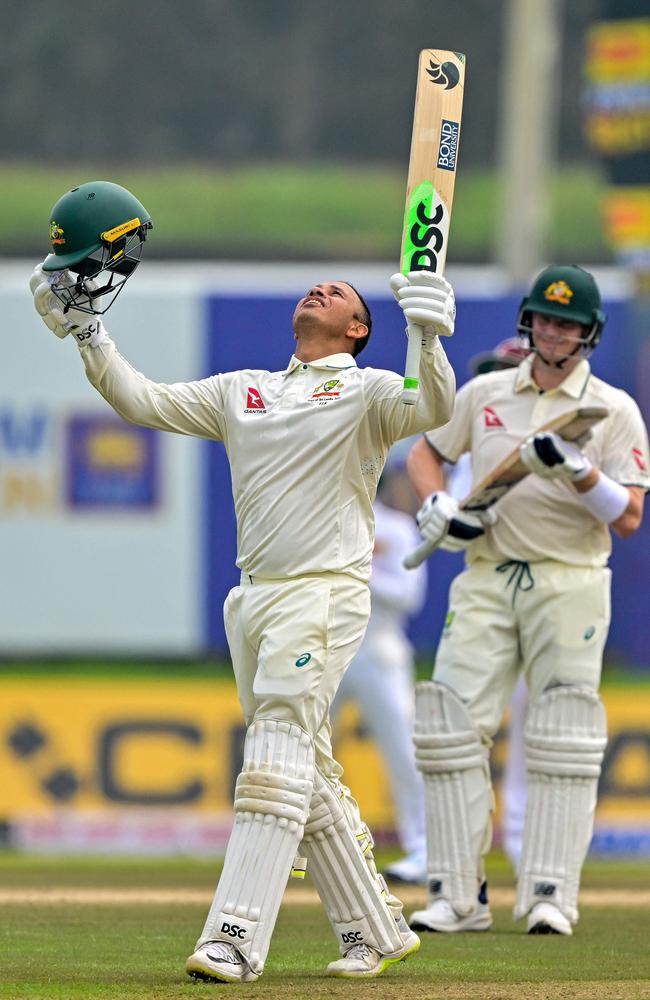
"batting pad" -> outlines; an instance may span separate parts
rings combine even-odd
[[[366,827],[356,833],[351,827],[342,804],[334,789],[316,768],[310,810],[300,851],[308,860],[308,868],[340,945],[341,954],[345,954],[355,944],[364,943],[385,955],[393,954],[403,948],[403,942],[396,919],[387,902],[388,894],[385,883],[377,873],[372,858],[372,840]]]
[[[476,908],[479,885],[483,879],[483,855],[488,849],[491,837],[492,796],[487,751],[465,705],[451,689],[435,681],[427,681],[416,684],[416,708],[414,734],[416,764],[424,777],[427,839],[428,905],[441,898],[446,899],[460,916],[466,916]]]
[[[248,728],[245,742],[243,770],[237,779],[234,804],[235,821],[226,852],[223,871],[198,945],[211,940],[221,940],[234,944],[257,975],[262,972],[282,897],[303,831],[311,797],[314,768],[314,752],[311,739],[299,726],[264,718]]]
[[[524,734],[528,776],[528,795],[520,872],[514,918],[524,917],[537,902],[553,903],[574,924],[578,918],[577,902],[580,874],[592,835],[598,780],[607,739],[605,709],[597,693],[587,689],[568,685],[549,688],[530,706]]]

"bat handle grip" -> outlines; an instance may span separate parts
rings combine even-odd
[[[404,569],[414,569],[424,562],[431,553],[435,550],[437,546],[425,540],[415,549],[404,557],[403,562]]]
[[[419,379],[421,351],[424,335],[421,327],[409,324],[407,328],[408,343],[403,384],[402,401],[405,405],[416,405],[419,395]]]

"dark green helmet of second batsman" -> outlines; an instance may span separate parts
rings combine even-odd
[[[586,328],[581,343],[585,353],[589,353],[598,345],[607,316],[603,311],[600,292],[592,274],[577,265],[554,265],[543,270],[534,282],[529,294],[523,298],[520,306],[517,327],[520,334],[528,334],[530,345],[534,347],[531,335],[533,313],[539,313],[580,323]]]
[[[53,277],[52,290],[64,305],[64,312],[71,308],[93,314],[102,314],[106,312],[138,265],[147,233],[153,226],[150,215],[138,199],[126,189],[110,181],[93,181],[75,187],[62,196],[53,207],[50,218],[49,233],[53,252],[43,262],[45,272],[68,272],[59,279]]]

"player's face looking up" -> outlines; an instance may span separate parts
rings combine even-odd
[[[312,286],[298,302],[293,315],[293,329],[298,346],[296,354],[300,359],[308,361],[334,353],[343,352],[355,353],[355,341],[363,339],[368,333],[368,326],[363,322],[365,308],[357,292],[345,281],[323,283]]]
[[[584,325],[574,321],[540,313],[532,312],[532,339],[537,352],[546,363],[553,363],[568,358],[580,358],[579,348],[583,341],[587,331]]]

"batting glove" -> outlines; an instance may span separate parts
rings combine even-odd
[[[419,326],[427,336],[453,336],[456,311],[454,292],[448,281],[441,275],[426,271],[414,271],[404,275],[397,273],[390,278],[390,287],[409,324]]]
[[[458,501],[445,491],[437,491],[427,498],[416,515],[418,527],[424,539],[436,548],[441,548],[447,551],[462,551],[475,539],[485,533],[485,528],[496,521],[496,512],[489,510],[476,514],[460,510]]]
[[[63,283],[71,287],[76,283],[68,271],[45,272],[40,264],[34,270],[30,279],[30,288],[33,295],[35,307],[47,327],[61,340],[72,334],[79,347],[87,346],[96,347],[107,339],[107,335],[99,317],[72,308],[64,313],[61,302],[53,292],[51,287],[53,283]],[[94,286],[91,282],[87,281],[92,290]],[[100,300],[96,300],[100,309]]]
[[[520,447],[520,458],[530,471],[543,478],[577,482],[587,476],[592,469],[592,464],[585,454],[575,445],[562,439],[557,433],[547,432],[529,437]]]

